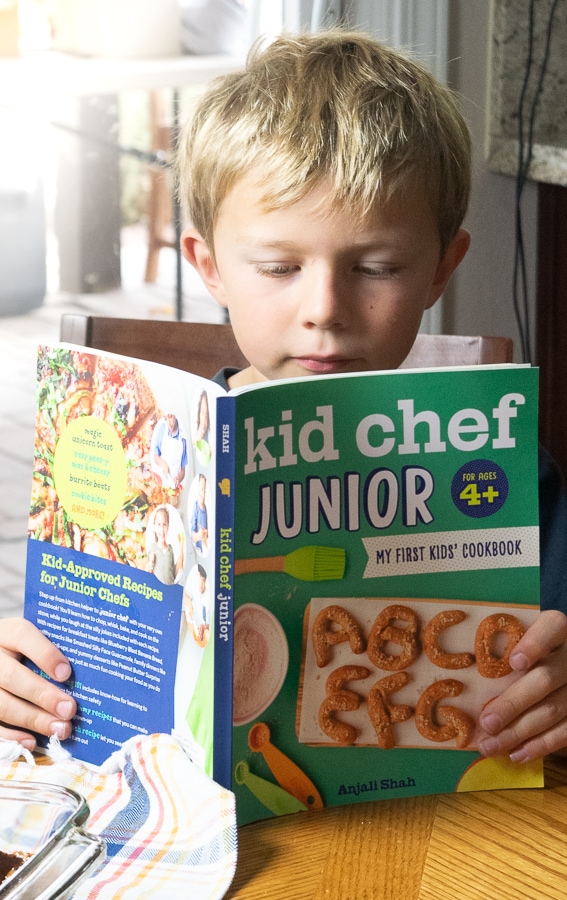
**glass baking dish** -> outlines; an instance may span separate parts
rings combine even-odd
[[[76,792],[56,785],[10,781],[0,782],[0,854],[24,856],[24,863],[0,883],[0,900],[64,900],[74,892],[78,884],[105,859],[106,846],[103,840],[82,830],[80,826],[84,824],[90,812],[85,799]],[[2,862],[9,865],[9,860],[2,856]]]

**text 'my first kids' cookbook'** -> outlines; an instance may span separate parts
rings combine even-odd
[[[134,734],[173,732],[202,770],[235,792],[239,822],[370,799],[489,788],[542,785],[542,766],[483,759],[475,747],[476,724],[481,707],[516,678],[508,663],[509,652],[539,612],[539,568],[537,448],[537,369],[512,365],[370,373],[288,380],[228,392],[203,378],[160,365],[67,345],[39,349],[34,469],[29,528],[25,613],[73,662],[73,681],[64,686],[79,702],[72,737],[63,745],[84,762],[99,764]]]

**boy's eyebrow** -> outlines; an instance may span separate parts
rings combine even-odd
[[[234,238],[234,242],[243,247],[249,247],[253,246],[255,249],[276,250],[287,250],[291,251],[301,249],[301,244],[300,240],[276,239],[263,238],[262,236],[257,236],[251,235],[247,237]],[[344,245],[345,253],[352,249],[361,250],[372,250],[391,249],[396,242],[395,239],[378,238],[363,238],[359,240],[354,239]]]
[[[236,239],[236,243],[246,246],[253,244],[256,246],[267,249],[294,249],[299,245],[295,240],[277,239],[264,239],[260,236],[251,235],[249,238],[244,238]]]

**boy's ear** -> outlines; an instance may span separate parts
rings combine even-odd
[[[190,227],[184,230],[181,235],[181,248],[184,257],[197,271],[206,287],[219,304],[226,308],[226,300],[223,285],[213,255],[204,239],[195,228]]]
[[[464,229],[459,229],[454,237],[449,244],[443,256],[439,262],[432,287],[431,292],[426,308],[431,308],[439,298],[445,289],[452,275],[457,268],[469,249],[471,238],[469,233]]]

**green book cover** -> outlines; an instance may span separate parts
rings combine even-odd
[[[484,788],[542,784],[541,764],[514,766],[508,759],[482,760],[475,746],[475,730],[480,708],[516,677],[505,660],[512,646],[537,615],[539,599],[537,432],[537,370],[525,366],[505,366],[375,373],[274,383],[220,399],[219,455],[228,462],[218,489],[219,541],[224,537],[224,617],[234,642],[231,777],[240,823],[284,812],[376,799]],[[218,689],[226,674],[221,650]]]

